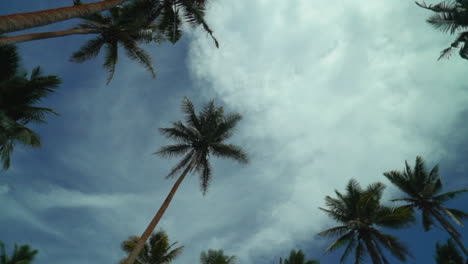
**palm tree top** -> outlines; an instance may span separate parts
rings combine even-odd
[[[248,163],[248,156],[241,148],[235,145],[223,143],[227,140],[232,137],[234,129],[242,117],[237,113],[225,113],[223,107],[216,107],[213,100],[204,105],[201,111],[197,114],[191,101],[186,96],[183,100],[181,108],[185,115],[185,122],[177,121],[172,123],[172,127],[159,129],[161,134],[174,141],[176,144],[161,147],[155,154],[165,157],[183,156],[182,160],[174,167],[167,176],[167,178],[172,177],[182,169],[187,168],[191,171],[196,171],[200,176],[200,183],[203,194],[205,194],[212,178],[212,171],[209,159],[210,155],[220,157],[233,159],[241,163]]]

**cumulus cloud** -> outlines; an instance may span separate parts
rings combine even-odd
[[[283,199],[278,203],[278,193],[270,194],[265,206],[253,215],[262,217],[263,223],[242,238],[243,242],[237,249],[241,259],[251,264],[254,258],[275,250],[291,246],[293,241],[309,238],[326,225],[328,219],[316,209],[323,204],[323,197],[335,189],[342,189],[351,177],[358,179],[363,185],[377,181],[385,181],[381,174],[385,171],[402,168],[405,159],[413,162],[416,155],[422,155],[432,162],[451,154],[443,147],[443,139],[454,134],[453,124],[468,102],[468,94],[462,84],[467,78],[459,58],[437,63],[436,57],[447,41],[442,34],[431,29],[424,21],[427,12],[418,8],[412,3],[400,2],[389,5],[382,2],[368,1],[359,4],[354,1],[316,1],[298,0],[293,3],[284,1],[221,1],[212,5],[208,20],[221,42],[220,50],[212,49],[210,41],[201,35],[195,36],[190,51],[190,63],[193,77],[204,89],[205,95],[215,94],[229,106],[244,114],[245,120],[239,138],[255,155],[250,169],[264,184],[258,188],[277,188],[278,184],[284,184],[279,192]],[[254,196],[255,193],[238,193],[237,196]],[[240,211],[246,221],[252,216]]]

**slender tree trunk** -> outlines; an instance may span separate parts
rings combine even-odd
[[[370,256],[372,260],[373,264],[382,264],[382,261],[379,255],[375,249],[375,248],[372,242],[368,236],[366,236],[364,240]]]
[[[31,12],[0,16],[0,34],[5,33],[22,30],[30,28],[42,26],[66,20],[86,16],[106,10],[131,0],[103,0],[103,1],[67,7]]]
[[[136,245],[129,256],[125,262],[125,264],[133,264],[140,252],[146,242],[146,241],[153,231],[160,220],[162,216],[168,207],[171,201],[179,186],[182,182],[185,177],[192,167],[192,163],[190,163],[177,180],[160,208],[138,241]]]
[[[54,38],[66,36],[78,34],[96,34],[100,31],[89,29],[73,28],[68,30],[48,32],[35,33],[13,36],[0,37],[0,46],[17,43],[22,42],[51,38]]]
[[[453,226],[436,210],[431,209],[430,211],[435,218],[439,221],[444,228],[452,237],[456,242],[465,255],[468,256],[468,251],[463,244],[460,238],[460,236]]]

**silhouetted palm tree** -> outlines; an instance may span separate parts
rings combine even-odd
[[[49,94],[55,91],[61,81],[58,77],[53,75],[43,76],[39,67],[34,68],[28,79],[27,72],[21,72],[19,68],[20,59],[15,46],[10,45],[0,47],[0,155],[4,169],[8,169],[10,165],[10,157],[16,143],[38,148],[41,144],[39,135],[25,126],[30,123],[45,123],[45,114],[57,114],[52,109],[35,106],[39,101]]]
[[[468,39],[468,31],[465,30],[468,28],[468,0],[457,0],[451,3],[446,2],[442,2],[436,5],[428,5],[424,3],[415,2],[419,6],[437,13],[428,18],[426,21],[437,29],[452,34],[458,33],[458,37],[452,43],[450,46],[442,51],[439,59],[444,58],[449,58],[451,55],[454,48],[460,47],[459,52],[460,56],[465,59],[468,59],[468,47],[467,43]]]
[[[182,111],[186,114],[185,125],[182,121],[173,122],[171,128],[160,128],[160,132],[165,136],[175,141],[176,144],[162,147],[156,154],[166,157],[183,156],[182,160],[170,171],[166,178],[173,178],[178,172],[182,172],[167,197],[149,225],[146,229],[134,250],[128,259],[126,264],[132,264],[150,234],[154,229],[169,205],[174,195],[182,181],[189,172],[195,172],[199,174],[200,178],[201,189],[204,195],[213,177],[211,165],[209,161],[210,155],[218,157],[230,158],[242,163],[248,162],[247,154],[239,147],[234,145],[223,143],[233,135],[234,129],[241,119],[241,115],[234,113],[225,114],[222,107],[215,107],[214,101],[209,102],[198,115],[195,112],[194,107],[188,98],[184,98],[182,105]]]
[[[135,262],[137,264],[170,264],[177,257],[182,253],[184,247],[183,246],[172,249],[177,242],[170,244],[168,235],[164,231],[160,231],[152,234],[149,239],[149,242],[145,244]],[[135,247],[139,239],[139,236],[130,236],[128,240],[126,240],[121,243],[121,247],[126,253],[130,254]],[[121,264],[125,264],[126,257],[120,261]]]
[[[200,264],[234,264],[236,259],[235,256],[230,256],[224,255],[224,251],[220,249],[221,250],[216,250],[210,249],[206,252],[203,251],[200,255]]]
[[[405,160],[406,167],[404,171],[392,171],[383,173],[385,177],[408,196],[391,201],[402,201],[406,203],[406,207],[408,208],[421,210],[423,227],[427,232],[434,223],[434,217],[453,238],[464,252],[468,253],[461,240],[461,235],[452,225],[448,220],[447,217],[451,219],[457,224],[462,225],[462,219],[468,217],[467,213],[457,209],[444,207],[444,203],[454,198],[463,193],[468,191],[468,189],[464,189],[442,193],[442,183],[438,171],[438,166],[435,166],[429,173],[426,171],[424,162],[422,158],[418,156],[413,170]]]
[[[13,253],[10,258],[6,253],[5,247],[4,243],[0,242],[0,264],[29,264],[33,261],[35,256],[38,252],[38,250],[31,250],[30,246],[29,245],[25,245],[19,246],[16,244],[14,245],[14,249]]]
[[[353,250],[355,251],[354,263],[358,264],[361,263],[366,253],[368,252],[374,264],[389,263],[383,252],[383,247],[400,260],[405,261],[410,254],[406,246],[399,242],[396,237],[384,233],[377,228],[379,227],[394,228],[401,228],[406,226],[415,219],[411,210],[407,208],[393,208],[381,205],[380,200],[385,186],[381,183],[375,183],[370,185],[364,190],[359,186],[358,182],[352,179],[348,183],[345,194],[335,191],[337,198],[326,196],[325,201],[328,209],[319,208],[341,225],[322,231],[319,235],[324,236],[339,237],[336,241],[327,248],[325,252],[329,252],[343,246],[347,246],[341,258],[342,263]]]
[[[285,260],[284,264],[319,264],[320,262],[316,260],[305,260],[305,254],[301,251],[303,250],[297,250],[299,251],[292,250],[290,253],[289,257],[286,259]]]
[[[441,244],[437,243],[436,246],[436,254],[435,256],[436,264],[464,264],[463,256],[460,253],[451,239],[449,239],[445,244]]]

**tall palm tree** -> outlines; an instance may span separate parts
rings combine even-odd
[[[104,1],[90,3],[85,5],[74,6],[58,8],[45,10],[32,12],[15,14],[0,16],[0,34],[5,33],[22,30],[30,28],[42,26],[66,20],[90,15],[115,7],[120,4],[122,4],[132,0],[102,0]]]
[[[152,234],[149,239],[149,242],[145,244],[135,262],[137,264],[170,264],[177,257],[182,253],[184,247],[183,246],[172,249],[177,242],[170,244],[168,235],[162,230]],[[139,236],[130,236],[129,239],[122,242],[121,245],[122,250],[129,254],[130,254],[135,247],[139,239]],[[126,259],[127,258],[123,258],[119,263],[124,264]]]
[[[0,264],[29,264],[33,261],[35,256],[38,252],[38,250],[31,250],[30,246],[29,245],[25,245],[19,246],[15,244],[13,253],[11,257],[9,257],[6,253],[5,247],[4,243],[0,242]]]
[[[207,252],[202,251],[200,255],[200,263],[203,264],[234,264],[236,259],[235,256],[230,256],[224,255],[224,251],[222,249],[218,250],[209,249]]]
[[[175,165],[166,177],[169,178],[175,177],[178,172],[182,172],[175,183],[162,205],[141,237],[132,253],[127,260],[127,264],[132,264],[150,234],[154,229],[169,205],[175,193],[187,174],[191,172],[196,172],[200,177],[200,184],[203,194],[205,194],[213,177],[211,165],[209,161],[210,155],[220,157],[233,159],[242,163],[247,163],[248,159],[247,155],[240,147],[230,144],[224,142],[231,137],[237,124],[241,119],[241,115],[237,113],[229,113],[225,114],[222,107],[215,107],[214,101],[211,101],[204,106],[202,111],[197,115],[192,103],[188,98],[184,98],[182,105],[182,110],[185,114],[185,125],[182,121],[173,122],[171,128],[160,128],[160,132],[165,136],[175,141],[176,144],[165,146],[159,149],[155,154],[165,157],[183,156],[182,160]]]
[[[122,19],[119,14],[119,26],[114,25],[114,30],[122,31],[124,29],[146,33],[143,35],[151,35],[153,32],[153,40],[157,34],[157,39],[161,38],[162,34],[168,40],[175,44],[182,35],[181,26],[183,21],[193,26],[197,26],[201,25],[206,32],[210,35],[217,48],[219,44],[213,33],[213,32],[204,19],[206,7],[206,0],[199,0],[195,1],[187,0],[134,0],[124,6],[126,9],[126,20]],[[0,37],[0,46],[15,43],[35,40],[60,37],[79,34],[100,34],[110,25],[102,25],[103,20],[96,16],[97,13],[83,15],[81,18],[89,18],[91,25],[89,25],[89,21],[85,22],[85,26],[81,25],[69,29],[50,32],[31,33],[20,35]],[[75,6],[83,6],[81,0],[74,0]],[[118,5],[109,9],[117,8],[121,5]],[[111,33],[115,35],[116,31]]]
[[[305,255],[302,250],[297,250],[299,251],[292,250],[290,253],[289,257],[286,259],[285,260],[284,264],[319,264],[320,262],[316,260],[305,260]]]
[[[325,202],[327,209],[319,208],[341,225],[326,230],[318,234],[321,236],[340,237],[325,250],[329,252],[346,245],[345,251],[341,257],[341,264],[354,249],[355,253],[355,264],[361,263],[367,252],[369,254],[374,264],[389,263],[382,250],[384,248],[394,256],[400,260],[405,261],[407,256],[411,256],[406,246],[399,242],[397,238],[391,235],[383,233],[377,227],[396,228],[404,227],[414,220],[413,212],[407,208],[393,208],[381,205],[380,200],[385,186],[381,183],[375,183],[370,185],[363,191],[357,181],[351,179],[347,185],[345,194],[335,191],[337,199],[326,195]]]
[[[406,203],[405,206],[408,208],[421,210],[423,227],[427,232],[434,224],[434,219],[438,221],[443,227],[453,238],[466,255],[468,252],[461,240],[461,235],[452,225],[447,218],[449,218],[459,225],[462,225],[462,219],[468,217],[467,213],[457,209],[444,207],[444,203],[455,198],[461,194],[468,191],[468,189],[463,189],[441,193],[443,186],[438,171],[438,166],[436,166],[428,173],[425,168],[424,160],[418,155],[413,170],[405,160],[405,171],[395,171],[385,172],[384,176],[407,196],[397,199],[391,201],[402,201]]]
[[[436,264],[464,264],[463,256],[462,256],[453,242],[453,240],[449,239],[445,244],[441,244],[437,243],[436,246],[436,254],[435,256]]]
[[[468,28],[468,1],[464,0],[456,0],[453,2],[442,2],[436,5],[428,5],[424,3],[420,3],[416,2],[417,5],[421,7],[432,11],[436,13],[428,18],[426,21],[437,29],[441,30],[443,32],[453,34],[457,33],[458,35],[456,39],[452,42],[450,46],[442,51],[439,60],[442,58],[450,58],[454,48],[458,48],[460,45],[459,54],[463,59],[468,59],[468,31],[465,30]]]
[[[38,148],[41,145],[39,135],[35,132],[25,126],[30,123],[45,123],[45,114],[57,114],[53,109],[35,106],[39,101],[46,96],[55,91],[61,81],[58,77],[53,75],[43,76],[40,67],[34,68],[28,79],[27,72],[21,72],[19,68],[20,59],[16,47],[9,45],[0,47],[0,157],[2,161],[4,169],[8,169],[10,165],[10,157],[16,143]]]

